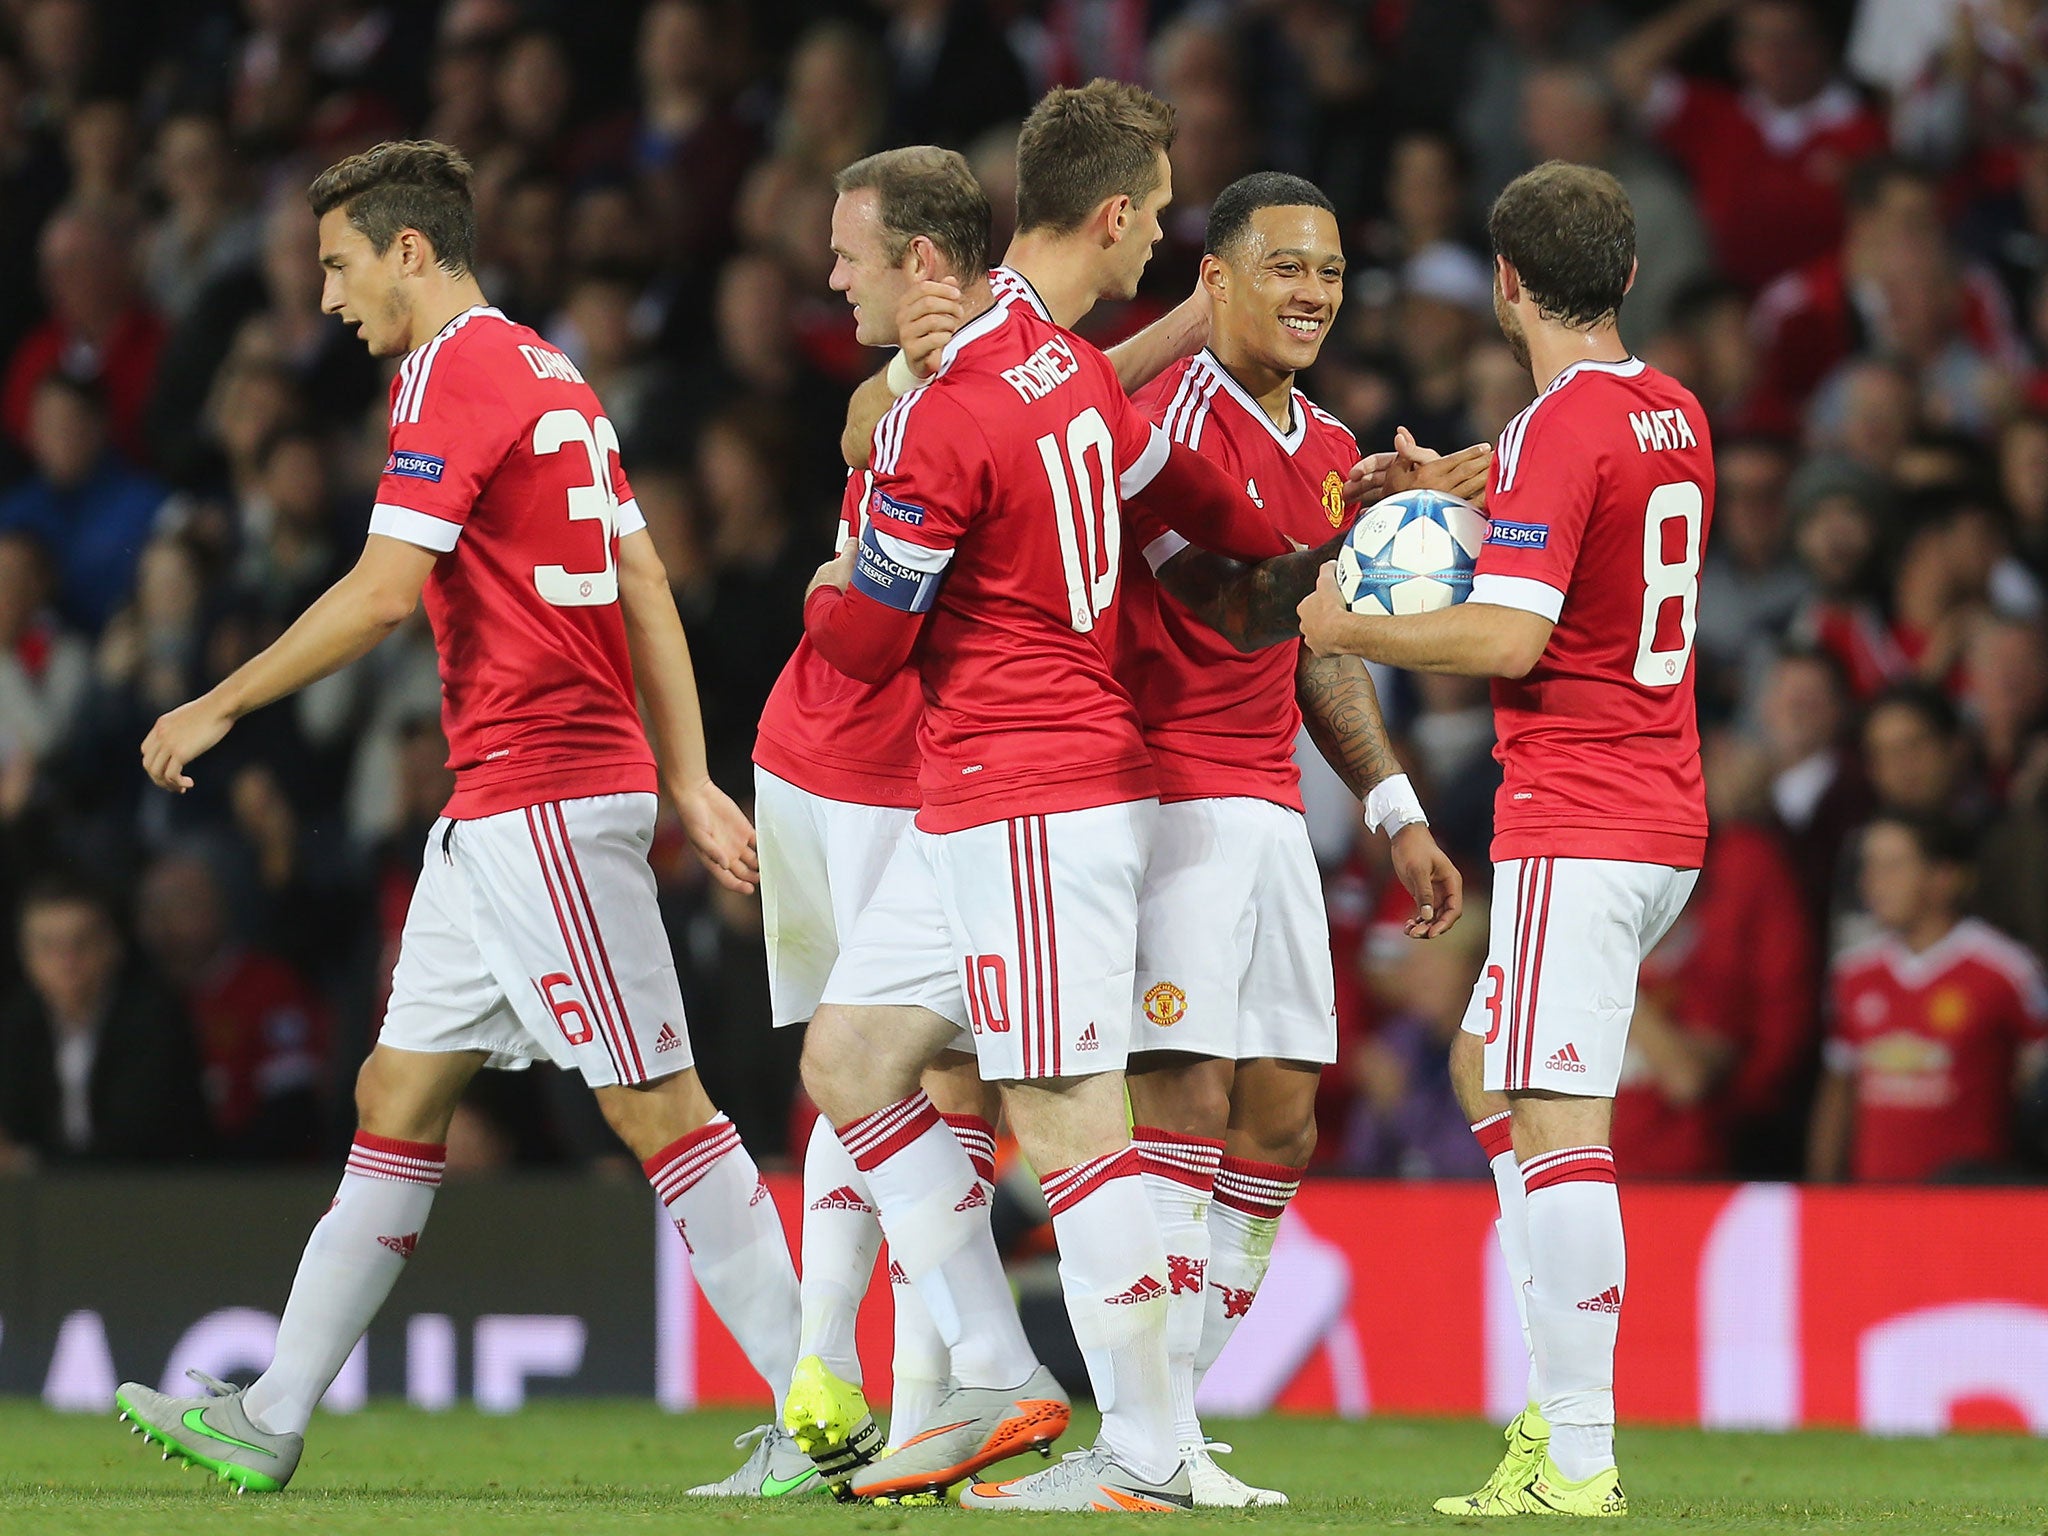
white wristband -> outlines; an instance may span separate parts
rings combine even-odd
[[[1411,824],[1428,824],[1426,815],[1407,775],[1399,774],[1381,781],[1369,792],[1364,803],[1365,820],[1369,829],[1375,832],[1383,832],[1390,837]]]
[[[900,397],[926,381],[912,370],[903,351],[899,350],[888,365],[886,377],[887,384],[893,396]]]

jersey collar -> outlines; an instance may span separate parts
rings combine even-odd
[[[1306,439],[1307,414],[1303,398],[1298,390],[1290,390],[1290,426],[1284,433],[1274,422],[1263,406],[1234,378],[1206,346],[1194,356],[1193,366],[1210,374],[1220,381],[1222,392],[1226,393],[1271,436],[1286,454],[1293,456]]]
[[[1588,359],[1572,364],[1559,374],[1543,392],[1544,396],[1553,393],[1581,373],[1605,373],[1616,377],[1631,378],[1641,374],[1646,366],[1641,359],[1633,356],[1621,361],[1612,361]]]
[[[1046,323],[1054,323],[1047,307],[1028,278],[1015,268],[1005,265],[1000,265],[990,272],[992,285],[996,290],[999,300],[1004,296],[1005,290],[1013,287],[1018,298],[1027,303]]]
[[[476,305],[451,318],[430,340],[414,350],[419,351],[443,340],[474,319],[484,317],[507,320],[502,311],[491,305]]]

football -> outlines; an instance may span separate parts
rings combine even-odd
[[[1489,529],[1485,514],[1461,498],[1430,490],[1412,490],[1384,498],[1359,517],[1339,550],[1336,575],[1340,593],[1351,612],[1381,616],[1431,612],[1463,601],[1470,593],[1476,558]]]

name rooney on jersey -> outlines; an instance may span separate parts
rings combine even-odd
[[[1671,408],[1651,411],[1631,412],[1629,418],[1640,452],[1698,447],[1698,441],[1682,410]]]
[[[1001,371],[1001,377],[1028,403],[1043,399],[1078,371],[1078,363],[1071,348],[1063,338],[1056,338],[1047,343],[1020,364]]]

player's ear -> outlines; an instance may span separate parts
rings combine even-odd
[[[1104,230],[1108,244],[1113,245],[1120,243],[1129,229],[1133,215],[1134,202],[1128,195],[1118,194],[1108,199],[1098,211],[1098,218]]]
[[[1632,259],[1630,274],[1624,287],[1624,294],[1632,290],[1639,272],[1639,261]]]
[[[1219,257],[1212,253],[1207,253],[1201,259],[1198,275],[1202,287],[1209,295],[1213,302],[1227,302],[1229,290],[1229,269]]]
[[[1497,285],[1504,299],[1511,304],[1519,300],[1520,296],[1519,276],[1514,267],[1504,256],[1495,255],[1495,273]]]
[[[941,275],[940,256],[933,242],[925,235],[912,236],[905,253],[905,262],[909,276],[915,281],[926,281],[935,279]]]

